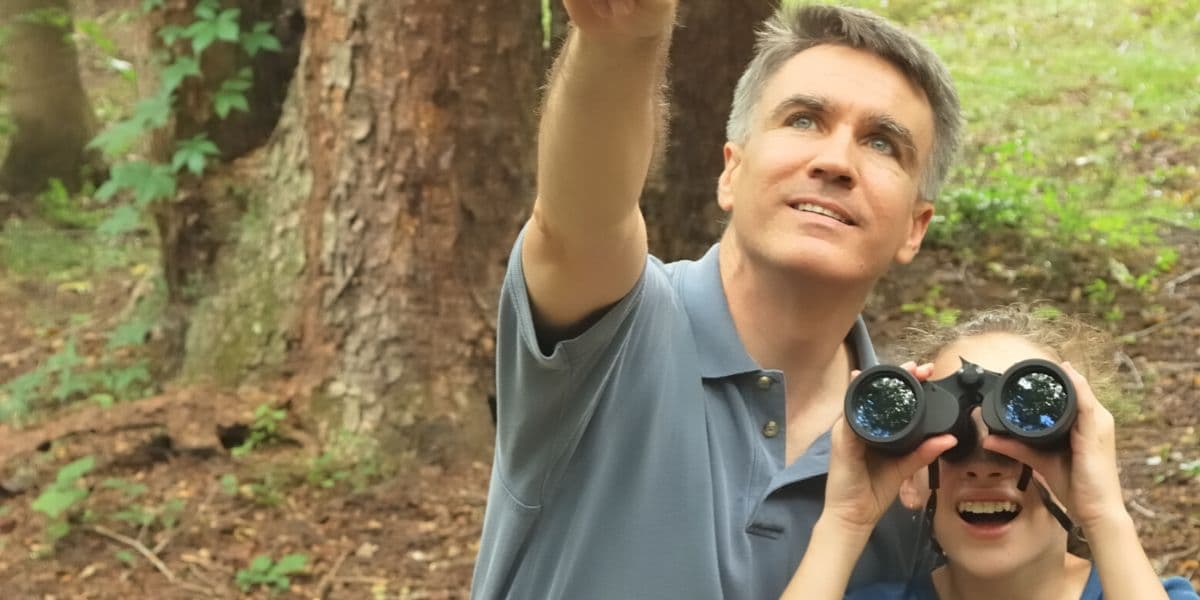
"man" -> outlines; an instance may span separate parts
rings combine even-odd
[[[676,0],[564,0],[574,27],[552,74],[539,134],[537,197],[531,218],[516,243],[502,293],[498,332],[498,434],[487,512],[473,586],[476,599],[775,598],[781,592],[802,555],[821,507],[831,425],[840,414],[851,370],[874,363],[872,346],[859,316],[871,288],[893,262],[908,263],[916,254],[934,209],[931,204],[956,149],[960,123],[957,97],[944,67],[928,48],[871,13],[826,7],[781,10],[761,32],[755,58],[739,82],[729,119],[724,170],[716,185],[718,203],[732,215],[720,243],[699,260],[666,265],[648,255],[645,225],[637,203],[661,132],[663,80]],[[910,514],[896,508],[876,530],[851,584],[903,577],[916,536]]]

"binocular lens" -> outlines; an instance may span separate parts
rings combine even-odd
[[[1068,405],[1067,392],[1063,382],[1054,374],[1043,371],[1031,371],[1009,381],[1002,392],[1003,415],[1007,422],[1021,432],[1037,432],[1053,428],[1063,417]]]
[[[916,393],[904,379],[883,374],[863,384],[854,398],[851,417],[860,432],[882,439],[894,437],[903,431],[914,419],[917,408],[917,400]]]

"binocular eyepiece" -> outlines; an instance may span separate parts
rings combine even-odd
[[[980,406],[984,423],[991,433],[1009,435],[1031,446],[1046,449],[1060,449],[1067,446],[1077,410],[1076,392],[1065,372],[1057,365],[1044,359],[1028,359],[1013,365],[1002,374],[989,371],[961,358],[963,366],[955,373],[941,380],[920,382],[906,370],[890,365],[878,365],[861,372],[850,384],[845,400],[845,416],[853,431],[870,446],[891,454],[905,454],[912,451],[925,439],[943,433],[952,433],[959,443],[942,456],[951,460],[963,459],[972,452],[978,442],[975,426],[970,414],[974,406]]]

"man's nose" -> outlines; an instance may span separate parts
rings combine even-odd
[[[849,133],[835,133],[824,138],[821,142],[816,154],[808,166],[808,173],[810,177],[820,179],[826,183],[842,187],[848,190],[853,189],[858,181],[852,158],[853,142]]]

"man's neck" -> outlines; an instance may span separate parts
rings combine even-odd
[[[933,581],[940,600],[996,600],[1018,598],[1033,600],[1075,600],[1079,598],[1086,583],[1091,567],[1088,561],[1067,553],[1063,559],[1051,558],[1032,561],[1013,572],[992,578],[976,577],[951,563],[933,572]]]
[[[857,367],[855,357],[845,354],[843,343],[863,307],[871,283],[848,286],[841,282],[824,281],[754,264],[733,244],[722,243],[719,254],[721,278],[735,327],[749,355],[763,368],[781,370],[789,382],[802,382],[807,387],[836,380],[846,380],[848,367]]]

